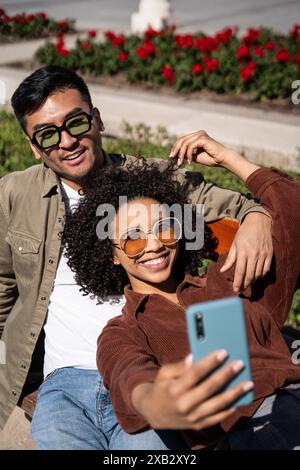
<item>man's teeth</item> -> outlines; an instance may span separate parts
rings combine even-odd
[[[143,262],[144,265],[156,265],[162,263],[165,259],[165,257],[161,257],[156,259],[150,260]]]
[[[64,160],[73,160],[79,156],[83,153],[81,150],[80,152],[76,152],[78,153],[72,155],[68,157],[65,157]]]

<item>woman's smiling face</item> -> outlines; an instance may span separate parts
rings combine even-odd
[[[155,225],[161,220],[169,216],[164,208],[157,201],[147,198],[140,198],[131,201],[125,204],[120,207],[114,221],[114,259],[114,264],[121,264],[126,271],[132,285],[137,283],[152,284],[157,284],[165,282],[170,278],[174,264],[178,254],[178,243],[176,242],[167,246],[162,243],[153,232]],[[124,250],[124,239],[130,234],[139,232],[141,230],[145,233],[147,238],[145,245],[142,239],[140,242],[141,252],[135,255],[128,256]]]

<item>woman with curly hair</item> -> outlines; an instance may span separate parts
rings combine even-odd
[[[109,390],[118,420],[127,433],[136,433],[148,428],[180,430],[189,447],[195,449],[215,444],[227,431],[231,448],[296,448],[300,443],[299,438],[293,441],[291,429],[300,431],[299,391],[300,369],[292,363],[290,354],[280,330],[287,316],[300,273],[299,235],[300,213],[300,185],[291,178],[274,170],[258,167],[234,152],[222,147],[213,164],[225,167],[240,177],[272,215],[273,227],[274,258],[270,274],[239,296],[243,300],[254,384],[255,401],[250,405],[236,410],[231,403],[254,386],[252,382],[244,382],[223,393],[215,393],[243,369],[242,361],[235,361],[214,372],[227,358],[226,350],[217,351],[194,364],[189,360],[184,311],[189,304],[232,295],[233,268],[225,273],[220,270],[225,256],[209,266],[207,274],[199,278],[198,269],[204,258],[214,258],[215,242],[208,228],[204,227],[203,247],[187,251],[186,226],[175,217],[164,211],[175,203],[183,209],[187,201],[186,188],[172,179],[173,167],[171,163],[162,173],[155,164],[148,165],[144,160],[125,171],[121,169],[105,169],[91,181],[79,206],[73,215],[68,218],[64,233],[64,240],[70,267],[76,272],[76,280],[86,294],[92,294],[102,301],[109,296],[117,300],[124,292],[126,300],[122,315],[111,320],[98,339],[97,365]],[[175,145],[174,152],[181,162],[185,156],[211,164],[206,161],[205,145],[211,145],[209,137],[200,133]],[[108,224],[111,237],[99,237],[99,209],[109,204],[117,211]],[[264,430],[256,433],[256,421]],[[192,222],[195,229],[197,220],[195,211]],[[126,203],[119,197],[127,195]]]

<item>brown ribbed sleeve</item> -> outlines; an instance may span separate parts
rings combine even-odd
[[[103,378],[105,385],[109,390],[114,410],[118,420],[124,430],[129,433],[133,433],[141,430],[147,427],[148,425],[144,418],[136,412],[132,404],[131,399],[132,391],[138,384],[142,383],[153,382],[159,367],[148,345],[146,336],[139,328],[136,322],[125,317],[120,316],[109,321],[98,340],[97,359],[97,364],[99,371]]]
[[[280,171],[264,168],[257,170],[247,179],[246,184],[251,191],[260,201],[272,217],[273,223],[273,229],[272,231],[274,250],[273,270],[265,277],[263,281],[258,283],[253,290],[255,299],[268,310],[280,328],[286,320],[295,290],[299,287],[300,273],[300,184],[292,178]]]

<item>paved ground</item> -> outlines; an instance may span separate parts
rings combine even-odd
[[[210,33],[222,28],[226,25],[239,25],[243,30],[250,25],[257,26],[262,24],[274,27],[284,32],[288,30],[292,24],[300,20],[300,0],[184,0],[171,0],[173,12],[172,20],[182,29],[191,31],[202,30]],[[21,10],[30,11],[44,11],[56,18],[72,17],[78,19],[78,25],[82,27],[95,27],[103,29],[129,30],[131,13],[138,11],[139,0],[63,0],[11,0],[2,0],[0,5],[12,14]]]
[[[29,434],[29,430],[30,424],[23,412],[20,408],[16,407],[13,412],[8,421],[3,431],[0,431],[0,450],[35,450],[35,445],[31,438]]]

